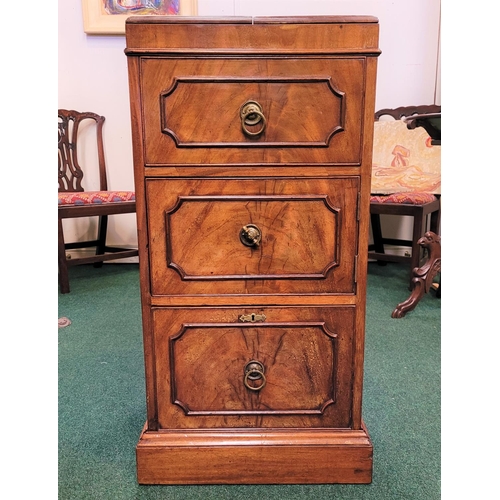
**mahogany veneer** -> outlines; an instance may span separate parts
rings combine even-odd
[[[126,28],[138,225],[148,419],[136,447],[138,482],[146,484],[367,483],[372,479],[372,444],[361,416],[370,184],[378,33],[378,20],[372,17],[238,18],[139,17],[128,18]]]

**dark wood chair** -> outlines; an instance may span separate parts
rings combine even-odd
[[[135,192],[131,191],[112,191],[108,190],[103,138],[104,117],[91,112],[79,112],[72,110],[58,109],[58,260],[60,293],[69,293],[70,289],[69,282],[68,267],[78,265],[93,263],[97,268],[105,261],[139,256],[137,249],[108,246],[106,242],[107,236],[108,216],[136,212]],[[81,152],[78,148],[80,126],[84,121],[95,126],[97,141],[97,160],[99,171],[99,191],[85,191],[83,186],[84,170],[80,162]],[[65,243],[63,229],[63,219],[98,216],[97,238],[90,240]],[[95,247],[95,255],[68,259],[66,250],[84,248]]]
[[[385,190],[377,191],[375,187],[378,171],[372,172],[372,192],[370,205],[371,223],[373,239],[373,244],[369,246],[368,258],[377,261],[382,265],[388,262],[408,262],[409,288],[412,289],[413,270],[420,267],[424,254],[424,249],[419,242],[428,229],[437,235],[440,229],[440,217],[441,209],[440,192],[436,185],[440,186],[440,175],[434,174],[432,181],[425,185],[425,174],[413,166],[411,156],[400,158],[401,165],[397,165],[396,154],[411,155],[410,151],[403,146],[389,141],[395,140],[392,136],[388,139],[387,146],[391,148],[395,156],[392,166],[399,169],[400,174],[404,169],[406,163],[414,169],[408,176],[416,186],[406,185],[403,189],[400,184],[402,175],[394,175],[398,180],[389,193]],[[416,126],[404,120],[414,115],[429,114],[440,114],[442,107],[435,105],[401,107],[392,109],[382,109],[375,114],[376,123],[383,115],[388,115],[395,120],[402,120],[406,129],[411,133]],[[410,216],[414,220],[411,240],[385,237],[382,233],[381,215],[394,216]],[[402,255],[386,253],[386,245],[393,245],[408,248],[408,255]],[[390,180],[391,165],[381,169],[383,176],[387,171]],[[428,137],[427,145],[435,148],[437,143]],[[418,186],[420,180],[424,186]],[[374,148],[378,146],[374,140]],[[421,133],[426,134],[421,127]]]

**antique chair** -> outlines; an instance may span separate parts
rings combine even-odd
[[[111,247],[106,244],[108,216],[116,214],[136,213],[135,193],[131,191],[108,191],[103,139],[103,125],[105,118],[91,112],[82,113],[72,110],[58,109],[58,260],[60,293],[70,292],[68,267],[77,265],[93,263],[95,267],[100,267],[104,261],[133,257],[138,255],[138,249]],[[85,191],[82,184],[84,173],[79,158],[86,156],[78,148],[81,123],[94,125],[97,139],[97,157],[99,190],[93,191]],[[86,217],[98,216],[98,226],[96,239],[66,243],[64,239],[63,226],[63,219]],[[66,250],[95,247],[95,255],[75,258],[66,256]],[[87,170],[87,178],[91,174]]]
[[[413,270],[420,267],[425,249],[418,243],[428,230],[439,235],[440,217],[440,190],[441,184],[440,161],[440,142],[432,139],[425,128],[412,124],[407,120],[414,115],[441,113],[441,107],[436,105],[402,107],[391,109],[382,109],[375,114],[374,144],[370,208],[373,244],[369,246],[368,259],[376,260],[382,265],[388,262],[408,262],[409,288],[412,289]],[[381,215],[390,216],[412,216],[413,227],[411,240],[385,237],[382,233]],[[386,253],[386,244],[409,248],[405,255]]]

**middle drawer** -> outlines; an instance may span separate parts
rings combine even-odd
[[[329,179],[171,179],[155,178],[146,180],[146,193],[150,247],[151,295],[234,294],[324,293],[355,294],[355,265],[357,250],[357,225],[359,176]]]

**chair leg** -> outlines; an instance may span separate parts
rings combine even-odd
[[[62,219],[58,218],[58,256],[59,278],[60,292],[63,294],[70,293],[68,268],[66,258],[64,238],[62,223]]]
[[[380,216],[379,214],[371,214],[371,221],[372,231],[374,243],[374,251],[378,253],[385,253],[385,251],[382,236]],[[377,261],[379,265],[385,265],[388,263],[385,261]]]
[[[413,216],[413,225],[412,248],[412,253],[410,265],[410,274],[409,287],[411,291],[412,285],[413,270],[420,267],[421,255],[421,247],[418,243],[418,241],[423,235],[424,227],[426,216],[421,214]]]
[[[107,230],[108,220],[108,216],[104,215],[99,217],[98,238],[98,244],[96,250],[96,255],[101,255],[105,253],[106,242]],[[98,262],[94,263],[94,268],[102,267],[103,262]]]
[[[438,235],[439,234],[440,224],[440,210],[431,213],[430,216],[430,231],[431,231]]]

